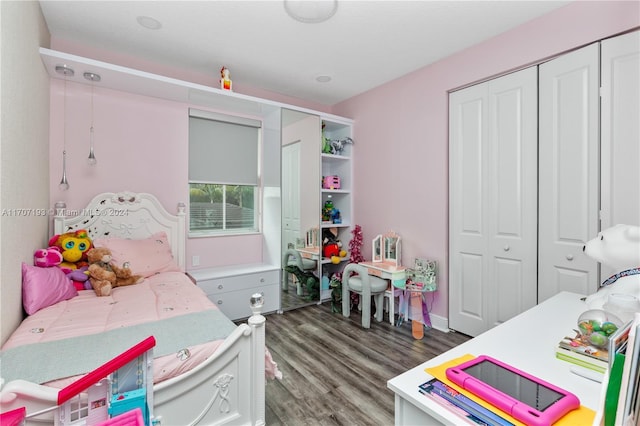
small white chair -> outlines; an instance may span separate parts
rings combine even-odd
[[[353,263],[346,266],[342,273],[342,310],[343,316],[350,317],[350,301],[349,292],[352,291],[359,294],[362,311],[362,328],[370,328],[371,316],[371,296],[375,296],[376,316],[376,321],[380,323],[383,319],[383,309],[385,293],[388,286],[388,281],[378,277],[369,275],[367,267]],[[351,276],[352,272],[359,274]]]
[[[315,260],[304,258],[296,249],[287,249],[284,254],[282,263],[283,273],[283,277],[282,290],[288,291],[289,277],[290,274],[285,269],[286,266],[297,266],[302,271],[317,270],[317,263]],[[300,281],[297,284],[297,294],[302,295],[303,291]]]

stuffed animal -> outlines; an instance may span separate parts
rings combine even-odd
[[[60,265],[63,261],[63,257],[60,250],[56,247],[51,247],[47,249],[39,249],[34,252],[34,265],[38,267],[46,268]]]
[[[120,268],[111,262],[112,259],[111,252],[108,248],[93,248],[87,252],[87,257],[89,261],[89,265],[88,269],[90,282],[92,287],[98,296],[107,296],[111,294],[111,290],[116,287],[137,284],[143,281],[144,277],[137,275],[133,275],[130,269],[126,268]]]
[[[332,263],[336,264],[340,263],[341,257],[346,257],[347,251],[340,249],[342,248],[342,244],[338,237],[338,229],[334,227],[323,229],[322,238],[323,236],[323,256],[331,259]]]
[[[584,245],[583,250],[586,255],[601,263],[614,268],[618,273],[605,280],[599,290],[585,299],[589,309],[601,309],[608,300],[610,294],[620,294],[634,297],[640,301],[640,226],[634,226],[619,224],[600,232],[597,237],[589,241]]]
[[[58,265],[64,270],[65,268],[71,270],[85,265],[87,260],[86,253],[92,246],[92,242],[86,230],[82,229],[76,231],[68,232],[63,234],[55,235],[49,240],[49,247],[59,247],[64,261]]]

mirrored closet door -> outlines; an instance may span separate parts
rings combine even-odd
[[[310,251],[314,244],[313,237],[317,235],[319,223],[320,201],[320,167],[321,137],[321,120],[319,116],[291,110],[282,109],[282,171],[281,189],[282,193],[282,228],[283,282],[281,290],[281,309],[284,311],[319,302],[320,295],[310,275],[319,276],[319,264]],[[301,259],[302,273],[294,274],[286,271],[287,265],[295,263],[295,255]]]

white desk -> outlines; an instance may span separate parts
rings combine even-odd
[[[584,406],[596,410],[600,392],[600,384],[570,372],[571,363],[555,359],[555,348],[558,341],[576,327],[579,315],[588,309],[579,294],[563,292],[504,323],[388,381],[386,386],[395,392],[395,425],[430,425],[435,424],[456,425],[457,417],[444,407],[422,395],[418,391],[418,386],[432,378],[423,369],[443,364],[451,359],[468,353],[476,356],[484,354],[492,356],[575,394]]]

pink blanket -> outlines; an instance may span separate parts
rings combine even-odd
[[[120,327],[165,319],[184,314],[209,309],[218,309],[206,296],[204,292],[190,281],[185,274],[177,272],[166,272],[148,278],[140,284],[113,289],[111,296],[97,297],[92,290],[80,291],[78,296],[72,299],[60,302],[26,318],[1,349],[7,349],[21,345],[100,333]],[[223,341],[219,340],[188,347],[178,353],[154,358],[154,382],[158,383],[181,374],[190,370],[212,355]],[[267,350],[266,359],[267,377],[272,378],[280,375]],[[78,378],[72,377],[48,383],[52,386],[63,387]],[[82,356],[81,347],[78,352],[78,356]]]

